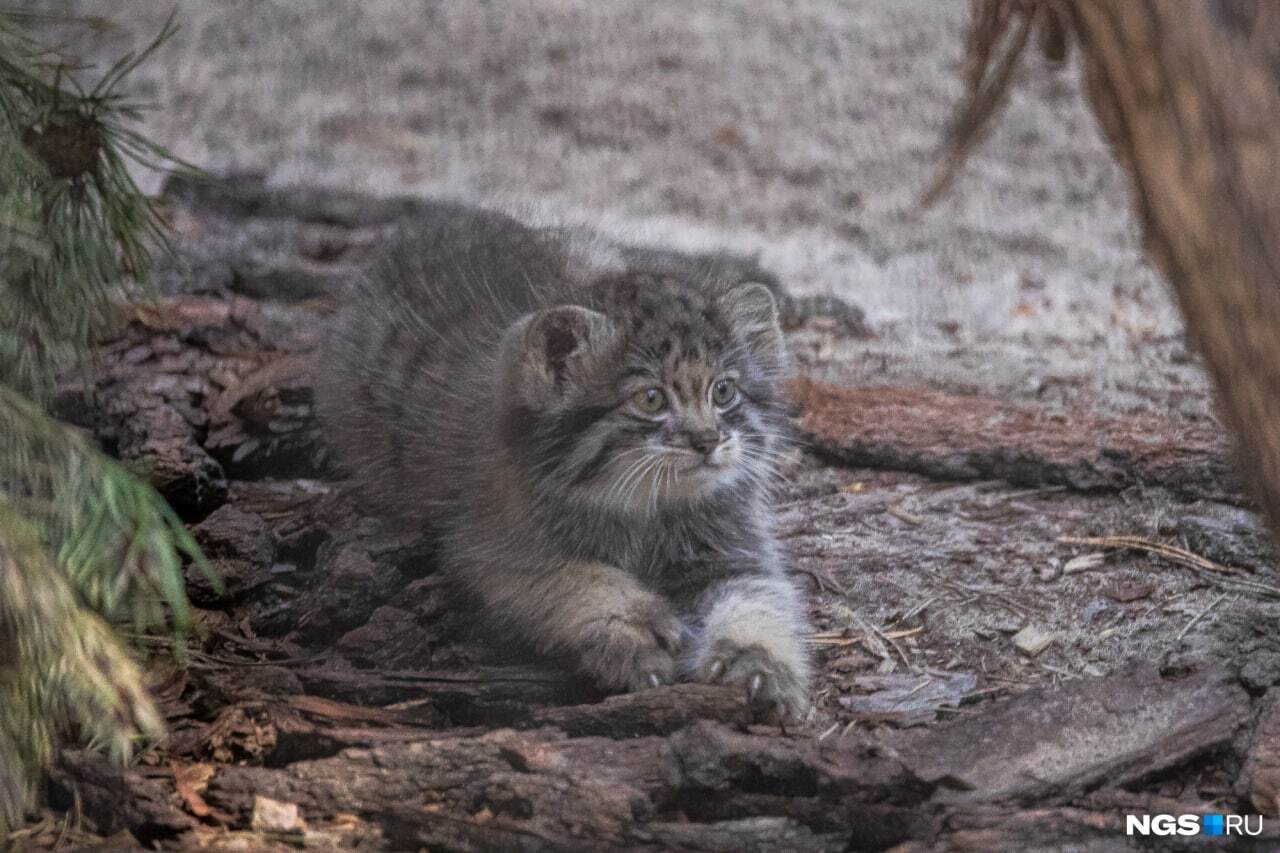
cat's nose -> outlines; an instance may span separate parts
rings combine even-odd
[[[701,454],[708,455],[714,451],[718,446],[720,442],[720,436],[718,431],[714,430],[708,430],[688,434],[691,448]]]

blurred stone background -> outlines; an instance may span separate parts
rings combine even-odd
[[[144,130],[179,155],[214,171],[263,171],[273,184],[315,184],[384,194],[431,195],[501,206],[528,218],[593,226],[617,238],[690,250],[721,248],[758,255],[797,294],[833,294],[866,310],[873,337],[856,341],[810,332],[792,341],[798,361],[811,374],[873,384],[907,381],[1108,409],[1170,409],[1195,419],[1209,414],[1208,390],[1164,284],[1144,261],[1124,182],[1081,96],[1077,68],[1052,69],[1035,56],[997,127],[941,203],[925,212],[916,203],[933,173],[934,155],[960,91],[959,64],[968,5],[957,0],[814,0],[804,3],[746,0],[693,4],[662,0],[470,2],[201,0],[176,4],[181,32],[135,75],[135,93],[157,104]],[[95,31],[50,24],[39,28],[101,73],[119,53],[146,43],[174,7],[154,0],[46,0],[33,8],[106,17],[112,26]]]

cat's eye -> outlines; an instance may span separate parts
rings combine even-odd
[[[730,404],[735,398],[737,394],[737,390],[736,383],[731,378],[724,378],[713,383],[711,390],[711,395],[713,403],[720,407],[724,407]]]
[[[636,408],[646,414],[656,414],[666,408],[667,402],[666,394],[661,388],[651,387],[642,390],[632,395],[632,401]]]

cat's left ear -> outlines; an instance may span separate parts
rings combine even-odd
[[[773,294],[766,285],[755,281],[734,286],[720,297],[721,307],[730,319],[734,329],[747,343],[753,355],[765,360],[772,365],[780,365],[784,359],[785,351],[777,306]]]
[[[603,314],[575,305],[562,305],[525,316],[512,325],[505,334],[500,349],[498,370],[502,397],[508,404],[517,402],[523,407],[536,411],[545,409],[564,399],[571,385],[580,380],[586,362],[606,349],[612,332],[612,324]]]

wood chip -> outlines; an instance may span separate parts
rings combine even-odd
[[[913,526],[917,526],[922,525],[925,519],[921,516],[912,513],[901,506],[893,505],[886,509],[887,513]]]
[[[1154,584],[1140,582],[1127,584],[1119,583],[1103,590],[1103,595],[1112,600],[1121,603],[1127,603],[1149,597],[1155,589]]]
[[[213,811],[201,796],[209,780],[214,774],[214,766],[207,764],[199,763],[184,766],[176,762],[169,762],[176,790],[189,811],[198,817],[208,817]]]
[[[930,672],[917,674],[861,675],[850,680],[849,685],[852,694],[838,697],[839,704],[855,714],[857,719],[890,722],[906,727],[926,724],[936,719],[937,712],[947,707],[953,708],[976,689],[977,675],[967,672]]]
[[[1034,625],[1028,625],[1021,629],[1011,639],[1017,649],[1031,658],[1037,657],[1054,642],[1055,638],[1053,634],[1044,632]]]
[[[255,794],[251,822],[252,829],[259,832],[293,833],[306,831],[306,822],[302,817],[297,804],[277,801]]]
[[[1099,567],[1105,562],[1105,553],[1101,552],[1093,552],[1081,555],[1071,558],[1063,567],[1063,573],[1068,575],[1091,570]]]

